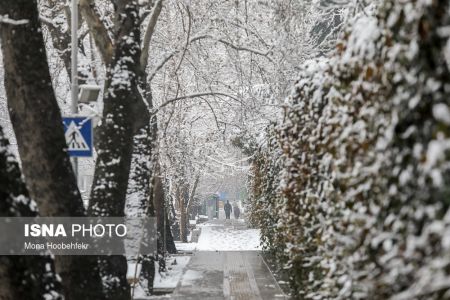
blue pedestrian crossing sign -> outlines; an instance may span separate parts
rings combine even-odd
[[[68,148],[67,149],[69,156],[76,157],[91,157],[93,152],[93,141],[92,122],[91,118],[87,117],[77,116],[79,117],[65,117],[63,118],[65,137]]]

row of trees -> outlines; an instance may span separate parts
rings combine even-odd
[[[252,222],[261,227],[264,247],[272,253],[288,274],[295,298],[301,299],[449,299],[449,203],[448,198],[450,143],[449,74],[449,33],[445,30],[450,24],[449,6],[447,1],[399,1],[384,0],[376,5],[366,7],[355,19],[348,23],[332,55],[302,64],[299,78],[286,104],[283,120],[269,127],[265,144],[258,150],[252,163],[252,197],[250,202]]]
[[[0,6],[0,32],[6,92],[10,121],[14,130],[26,190],[13,185],[2,186],[3,215],[21,215],[13,208],[24,199],[33,198],[41,216],[121,216],[138,212],[158,217],[159,255],[165,250],[176,251],[171,235],[163,236],[169,222],[167,215],[170,201],[177,211],[181,239],[186,240],[187,216],[203,179],[222,177],[244,160],[240,155],[226,155],[229,137],[233,138],[237,145],[246,149],[258,144],[262,129],[282,111],[278,100],[284,96],[297,72],[297,66],[307,59],[327,52],[339,26],[349,11],[340,9],[347,1],[296,2],[286,1],[215,1],[188,3],[176,0],[139,1],[135,0],[103,1],[79,0],[81,22],[79,28],[80,44],[75,47],[80,57],[79,78],[81,82],[100,84],[103,88],[102,99],[93,108],[81,107],[84,114],[93,110],[100,121],[95,131],[96,158],[89,167],[95,171],[87,210],[84,209],[77,183],[67,155],[60,113],[68,111],[67,96],[69,91],[70,57],[70,11],[66,2],[50,0],[32,1],[11,1]],[[40,299],[46,297],[73,299],[129,299],[130,290],[126,277],[126,258],[121,256],[109,257],[60,257],[37,260],[34,274],[23,273],[19,267],[28,261],[14,264],[11,259],[5,259],[5,267],[0,273],[12,298]],[[145,257],[145,271],[151,289],[155,256]],[[44,278],[48,279],[51,284],[30,289],[28,278]],[[8,167],[0,173],[8,178],[19,178],[19,174],[12,176]],[[7,197],[16,190],[22,191],[14,198]],[[11,163],[10,155],[5,152],[6,163]],[[43,261],[48,262],[51,267],[42,269]],[[56,274],[61,276],[62,282],[55,282]]]
[[[47,19],[44,13],[40,17],[37,1],[6,1],[1,9],[1,41],[5,74],[5,87],[10,117],[16,138],[26,185],[32,199],[36,200],[39,216],[123,216],[125,212],[126,193],[133,154],[141,157],[133,175],[136,180],[146,192],[142,201],[141,210],[155,216],[155,206],[164,211],[162,205],[153,205],[154,199],[161,201],[161,197],[152,197],[160,192],[150,188],[151,170],[146,164],[152,160],[152,147],[156,131],[155,122],[150,120],[151,94],[146,81],[146,65],[148,58],[148,48],[142,46],[140,30],[145,17],[141,12],[142,6],[136,1],[116,1],[111,11],[114,24],[105,24],[92,1],[80,1],[80,10],[100,53],[105,71],[105,91],[103,95],[103,118],[95,133],[97,155],[94,180],[89,203],[89,209],[85,211],[70,162],[67,156],[60,111],[53,87],[49,69],[55,68],[55,63],[47,61],[46,48],[41,21],[46,24],[47,31],[67,68],[67,54],[70,50],[67,35],[68,14],[62,19]],[[124,256],[94,257],[61,256],[53,260],[46,258],[50,266],[55,265],[56,274],[61,276],[61,284],[44,285],[47,291],[29,288],[30,280],[12,281],[7,290],[13,298],[39,299],[64,295],[65,299],[129,299],[130,289],[126,278],[127,262]],[[46,266],[33,274],[23,273],[18,265],[9,264],[10,268],[3,278],[41,278],[54,269]],[[151,4],[152,10],[146,25],[145,41],[149,43],[160,8],[160,2]],[[49,1],[46,5],[54,5],[56,13],[59,3]],[[5,196],[15,187],[5,186]],[[133,145],[133,135],[139,142],[140,148]],[[26,297],[16,296],[23,290],[27,293]],[[164,219],[164,213],[157,213],[158,219]],[[5,206],[5,214],[14,212]],[[146,54],[142,54],[141,46],[147,50]],[[36,286],[43,282],[31,282]],[[148,281],[154,280],[151,273]],[[174,252],[173,241],[170,248]]]
[[[333,5],[324,7],[320,4],[274,1],[210,1],[206,3],[194,2],[165,1],[159,20],[160,24],[155,33],[150,51],[157,54],[150,58],[154,67],[150,73],[160,132],[159,147],[159,157],[167,194],[175,209],[179,222],[181,239],[186,240],[186,216],[196,200],[195,194],[210,195],[216,192],[213,185],[204,183],[228,179],[230,172],[244,172],[240,162],[244,157],[235,151],[229,142],[230,138],[247,142],[247,136],[255,140],[269,121],[279,116],[281,109],[277,100],[285,95],[296,71],[296,66],[306,58],[329,49],[329,41],[335,34],[333,20],[344,13]],[[316,39],[312,32],[314,28],[321,33],[322,39]]]

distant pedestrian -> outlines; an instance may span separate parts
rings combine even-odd
[[[226,217],[226,219],[230,219],[230,215],[232,211],[232,207],[228,200],[227,201],[225,205],[224,204],[224,209]]]
[[[236,205],[234,205],[233,210],[234,215],[235,219],[239,219],[240,213],[240,208]]]

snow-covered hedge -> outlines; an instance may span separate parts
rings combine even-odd
[[[255,149],[254,157],[252,161],[251,170],[252,177],[250,181],[250,197],[249,202],[246,208],[249,216],[248,220],[250,224],[261,229],[261,241],[264,250],[269,253],[283,265],[286,261],[284,236],[277,226],[279,219],[279,212],[283,205],[283,198],[278,194],[280,181],[279,173],[281,168],[281,151],[277,144],[274,124],[271,124],[267,130],[268,139],[263,146]]]
[[[305,62],[288,104],[284,119],[277,126],[276,136],[281,154],[280,172],[266,172],[263,183],[279,182],[278,195],[263,189],[263,195],[252,195],[264,214],[252,216],[257,219],[266,218],[258,224],[264,228],[263,235],[267,246],[284,250],[294,294],[300,299],[450,299],[450,125],[450,10],[448,1],[430,0],[384,0],[377,8],[369,8],[349,25],[332,56],[325,59]],[[270,149],[257,165],[262,170],[275,161],[280,151]],[[275,226],[277,235],[266,229]]]

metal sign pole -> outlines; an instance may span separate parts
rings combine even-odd
[[[77,31],[78,29],[78,0],[72,0],[71,29],[71,113],[75,116],[78,112],[78,76],[77,63],[78,41]],[[78,164],[77,157],[72,157],[72,162],[75,175],[78,182]]]

